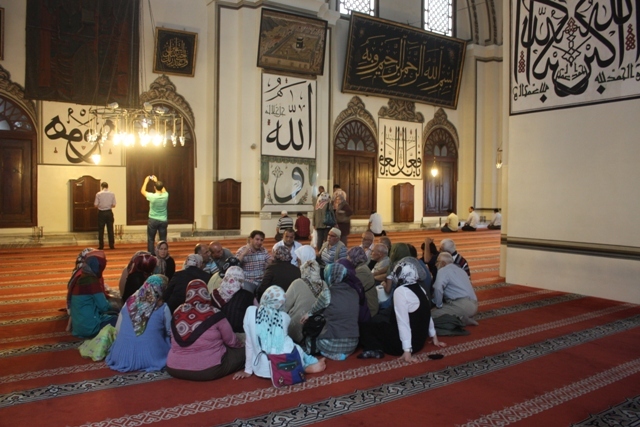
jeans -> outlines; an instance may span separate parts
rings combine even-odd
[[[148,248],[148,252],[155,255],[155,239],[156,233],[159,233],[160,239],[166,241],[167,236],[167,232],[168,222],[149,218],[148,223],[147,229],[147,233],[148,241],[147,240]]]

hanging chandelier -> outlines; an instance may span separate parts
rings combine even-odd
[[[137,143],[144,148],[149,145],[166,147],[169,140],[174,148],[180,143],[181,147],[185,145],[184,128],[184,117],[163,106],[153,106],[150,102],[145,102],[142,109],[120,108],[117,102],[113,102],[104,107],[97,107],[89,109],[90,120],[88,138],[91,143],[98,142],[103,145],[110,138],[115,146],[133,147]]]

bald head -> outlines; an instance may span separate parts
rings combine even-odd
[[[224,250],[223,247],[220,242],[216,241],[212,241],[209,245],[209,249],[212,259],[217,260],[222,258],[224,254]]]

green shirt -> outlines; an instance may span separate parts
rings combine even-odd
[[[168,192],[156,193],[152,193],[146,192],[146,199],[150,202],[149,218],[161,221],[168,221],[167,208],[169,194]]]

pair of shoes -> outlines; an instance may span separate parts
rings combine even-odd
[[[380,350],[366,350],[356,357],[359,359],[369,359],[371,358],[380,359],[384,357],[384,352]]]
[[[116,248],[114,246],[110,246],[110,249],[113,250]]]
[[[474,319],[466,316],[462,316],[460,319],[465,325],[466,326],[477,326],[480,324]]]

